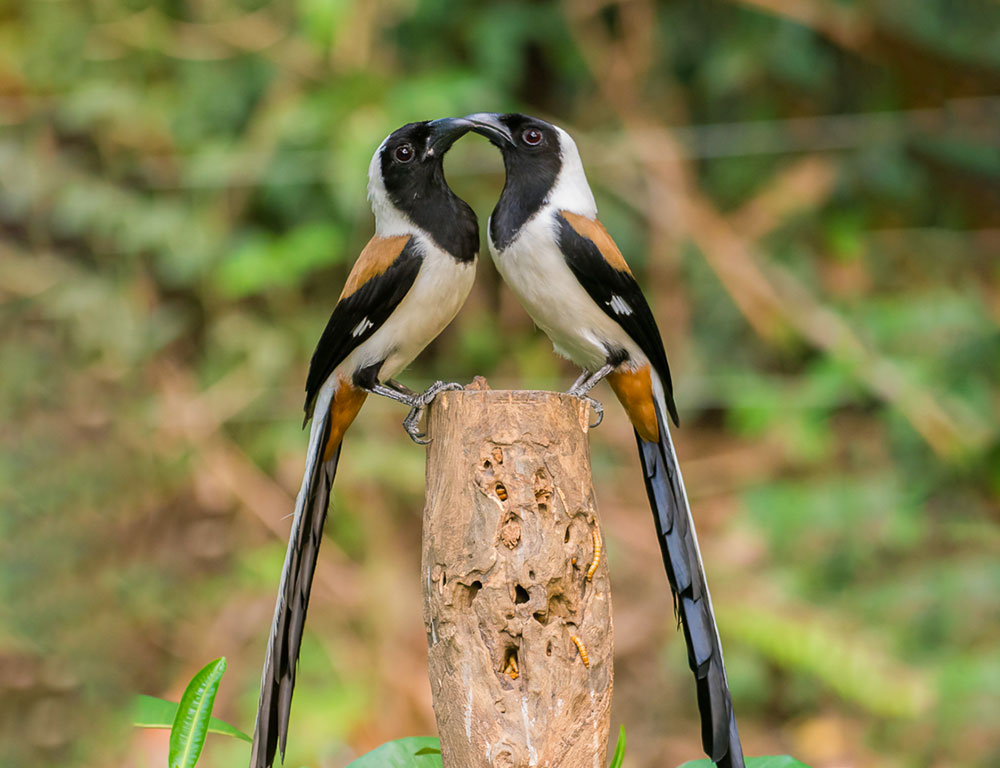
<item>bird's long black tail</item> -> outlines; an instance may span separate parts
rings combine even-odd
[[[330,394],[324,393],[316,404],[303,482],[297,499],[262,676],[257,718],[253,738],[250,768],[271,768],[279,744],[283,761],[297,663],[311,587],[331,490],[340,454],[339,445],[328,461],[323,461],[323,453],[330,434]]]
[[[724,665],[722,650],[692,518],[682,478],[665,416],[666,412],[662,397],[657,397],[658,442],[648,442],[636,433],[646,487],[652,510],[662,556],[687,645],[689,664],[696,678],[698,702],[701,717],[703,746],[706,753],[720,768],[743,768],[744,761]]]

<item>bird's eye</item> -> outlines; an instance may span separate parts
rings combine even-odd
[[[536,146],[541,143],[543,136],[539,129],[529,128],[522,133],[522,139],[524,143],[530,146]]]
[[[404,143],[397,147],[394,152],[394,156],[396,160],[402,163],[408,163],[414,158],[415,154],[412,145],[408,143]]]

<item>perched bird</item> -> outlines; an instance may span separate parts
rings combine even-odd
[[[744,765],[717,629],[691,514],[666,417],[678,423],[667,359],[655,319],[622,254],[597,217],[597,209],[575,142],[563,129],[535,118],[518,114],[475,114],[465,118],[502,151],[506,174],[505,186],[489,221],[489,247],[498,270],[536,323],[551,339],[556,351],[585,369],[568,393],[583,397],[606,376],[634,426],[662,556],[687,644],[689,664],[696,677],[704,750],[717,765],[736,768]]]
[[[368,191],[375,218],[375,233],[353,267],[312,358],[306,385],[306,420],[312,419],[304,476],[296,504],[264,666],[250,768],[271,768],[278,745],[284,757],[293,687],[312,579],[344,433],[370,393],[380,394],[412,406],[404,423],[413,440],[421,442],[416,425],[422,410],[439,390],[461,386],[438,383],[419,396],[392,381],[453,319],[465,301],[473,283],[479,243],[478,221],[472,209],[452,192],[446,183],[442,162],[446,150],[472,126],[468,121],[455,118],[407,124],[391,134],[378,148],[370,164]]]

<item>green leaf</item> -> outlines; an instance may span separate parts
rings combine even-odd
[[[779,756],[766,756],[751,758],[746,758],[745,763],[747,768],[810,768],[803,763],[787,755]],[[709,759],[702,759],[684,763],[678,768],[714,768],[714,763]]]
[[[171,730],[168,756],[170,768],[193,768],[197,762],[204,744],[218,687],[226,668],[226,658],[222,657],[203,667],[191,680],[181,698]]]
[[[177,703],[146,695],[139,695],[134,699],[132,721],[134,726],[149,728],[172,728],[178,707]],[[234,737],[252,744],[252,738],[236,727],[220,719],[213,717],[209,720],[208,732]]]
[[[391,741],[383,745],[350,763],[347,768],[442,768],[439,739],[435,737],[410,737]]]
[[[625,727],[623,724],[620,728],[619,736],[614,754],[611,762],[609,768],[620,768],[624,759],[626,746],[626,740]]]

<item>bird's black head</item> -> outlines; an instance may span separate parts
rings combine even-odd
[[[490,234],[495,247],[502,250],[511,242],[526,222],[544,205],[556,183],[564,163],[563,138],[566,134],[555,126],[537,118],[521,114],[506,114],[478,113],[466,117],[472,130],[485,136],[502,151],[506,174],[505,186],[491,217]]]
[[[394,131],[382,144],[373,159],[369,174],[369,192],[378,222],[402,214],[430,235],[436,243],[460,260],[470,260],[477,254],[479,246],[478,222],[472,209],[452,192],[445,179],[442,159],[454,142],[473,127],[468,121],[454,117],[438,120],[410,123]]]

